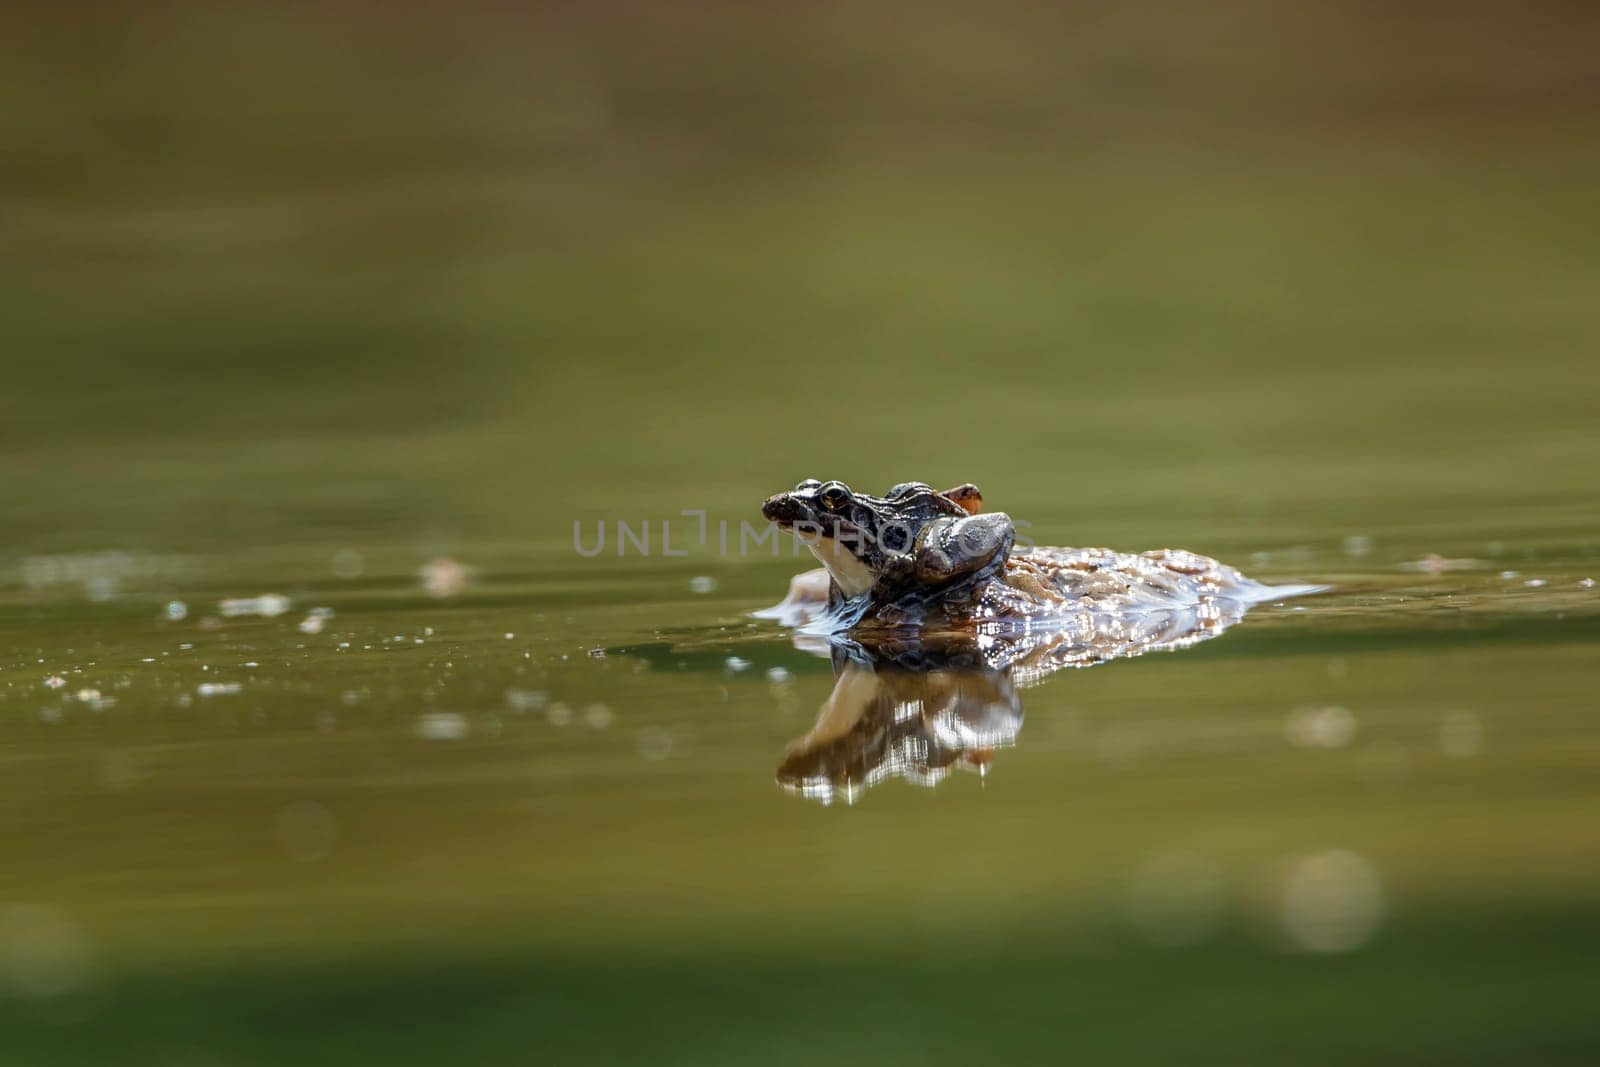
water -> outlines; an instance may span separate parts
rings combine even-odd
[[[781,27],[698,7],[681,24],[576,12],[395,14],[174,6],[130,22],[36,10],[0,34],[13,166],[0,187],[0,501],[0,1061],[37,1065],[513,1062],[858,1062],[1591,1063],[1600,1044],[1597,666],[1600,662],[1600,400],[1594,148],[1583,15],[1521,19],[1466,5],[1445,32],[1415,16],[1330,7],[1232,17],[1018,9],[1014,21],[807,10]],[[974,480],[1040,544],[1194,549],[1268,583],[1325,582],[1329,593],[1260,606],[1195,646],[963,691],[994,713],[930,730],[941,756],[811,797],[788,771],[837,685],[831,660],[752,611],[777,601],[805,555],[738,541],[765,496],[809,476],[867,487]],[[899,698],[944,699],[944,681],[867,678]],[[904,753],[924,751],[914,720],[890,716]]]
[[[314,1048],[421,1057],[469,1033],[498,1050],[524,1040],[565,1055],[674,1050],[715,1057],[724,1042],[814,1040],[820,1016],[835,1040],[883,1039],[890,1063],[1039,1043],[1025,1027],[1067,1011],[1083,1040],[1153,1057],[1182,1046],[1175,1035],[1128,1035],[1093,1009],[1190,1012],[1187,983],[1217,984],[1251,1003],[1262,1030],[1223,1034],[1204,1018],[1186,1024],[1234,1055],[1307,1053],[1333,1030],[1345,982],[1406,984],[1442,965],[1457,972],[1428,1010],[1472,1014],[1495,1041],[1534,1027],[1519,1006],[1539,1002],[1545,1034],[1589,1037],[1588,913],[1600,871],[1591,854],[1597,752],[1588,707],[1600,627],[1600,597],[1578,560],[1500,558],[1474,570],[1414,575],[1380,541],[1358,560],[1325,551],[1294,554],[1293,573],[1334,580],[1333,593],[1258,607],[1231,631],[1193,648],[1061,672],[1019,693],[1020,719],[987,757],[928,787],[895,775],[828,808],[779,788],[777,767],[835,686],[831,664],[744,613],[782,588],[789,561],[723,566],[715,593],[690,591],[703,560],[628,576],[627,563],[530,559],[524,572],[480,570],[451,598],[428,595],[421,571],[331,577],[331,553],[275,587],[292,606],[278,615],[221,614],[219,590],[192,576],[180,620],[164,590],[127,590],[100,604],[55,588],[8,597],[4,635],[5,820],[11,841],[0,964],[11,990],[7,1027],[41,1063],[70,1058],[70,1035],[85,1022],[156,1057],[193,1044],[260,1063]],[[567,1025],[595,1001],[651,1019],[662,1045]],[[412,1014],[418,1042],[392,1047],[352,1003]],[[541,563],[600,591],[589,605],[552,588]],[[721,1036],[677,1032],[683,1012],[718,1020]],[[1346,1021],[1355,1048],[1386,1048],[1382,1032]],[[280,1013],[322,1036],[259,1027]],[[968,1026],[956,1012],[1018,1021]]]

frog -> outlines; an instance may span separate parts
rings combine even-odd
[[[865,632],[908,628],[1000,631],[1010,626],[1037,627],[1093,616],[1114,625],[1143,613],[1191,609],[1221,602],[1244,605],[1322,591],[1321,585],[1264,585],[1211,558],[1176,548],[1124,554],[1110,549],[1018,546],[1017,525],[1006,512],[983,511],[983,493],[971,482],[941,492],[925,482],[902,482],[879,497],[854,490],[843,481],[809,478],[763,502],[763,517],[795,535],[817,558],[827,579],[825,596],[816,571],[798,577],[785,601],[761,614],[820,632]]]

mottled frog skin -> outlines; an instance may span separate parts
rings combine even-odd
[[[821,633],[866,634],[896,630],[1001,632],[1058,628],[1122,631],[1146,613],[1193,612],[1231,621],[1249,604],[1317,591],[1317,586],[1265,586],[1214,560],[1190,552],[1166,549],[1130,555],[1099,548],[1016,547],[1015,525],[1006,513],[981,513],[982,494],[970,484],[940,493],[924,482],[901,483],[881,497],[855,492],[842,482],[810,479],[765,501],[762,514],[806,543],[827,572],[826,587],[816,572],[798,577],[787,600],[762,614]]]

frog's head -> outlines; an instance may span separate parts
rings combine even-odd
[[[881,498],[854,492],[842,482],[807,479],[790,491],[766,499],[762,515],[782,528],[793,531],[823,564],[846,597],[862,595],[886,574],[909,575],[917,571],[919,546],[929,543],[929,534],[940,522],[965,518],[981,507],[981,494],[970,484],[942,493],[925,483],[900,483]]]

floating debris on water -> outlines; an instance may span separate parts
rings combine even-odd
[[[289,598],[280,594],[264,594],[256,597],[224,599],[218,604],[218,612],[225,617],[257,616],[269,618],[281,615],[290,610],[292,603]]]
[[[422,715],[416,721],[414,729],[416,736],[425,740],[457,740],[466,736],[469,730],[468,720],[460,714],[449,712],[435,712]]]
[[[225,683],[202,683],[196,687],[197,694],[202,697],[207,697],[236,694],[242,691],[242,684],[237,682],[229,682]]]
[[[605,658],[607,654],[605,648],[593,648],[588,651],[588,657],[595,659],[601,659]]]
[[[1586,589],[1595,587],[1596,583],[1595,579],[1586,577],[1586,578],[1580,580],[1577,584],[1581,587]]]
[[[708,594],[715,591],[718,587],[718,580],[714,577],[706,575],[691,577],[689,584],[690,591],[697,594]]]

